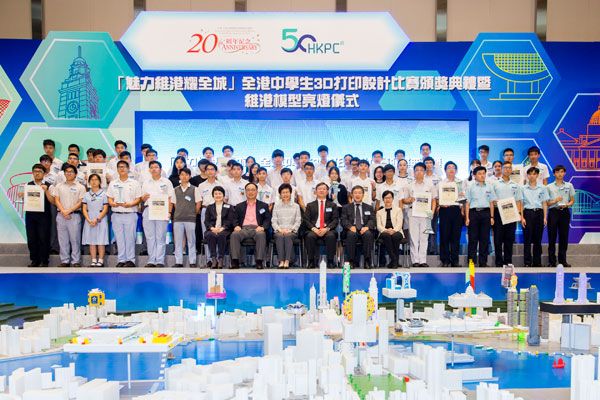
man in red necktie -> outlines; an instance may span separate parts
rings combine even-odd
[[[328,267],[334,267],[335,261],[337,234],[335,230],[338,224],[338,214],[337,205],[328,199],[329,188],[326,183],[319,183],[316,187],[316,200],[307,204],[303,220],[303,224],[307,232],[305,239],[309,268],[315,268],[319,261],[320,255],[320,245],[324,244],[326,248],[326,252]]]

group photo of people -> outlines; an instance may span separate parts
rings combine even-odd
[[[70,144],[65,162],[56,157],[56,143],[48,138],[41,143],[43,154],[31,163],[32,180],[20,188],[19,196],[24,204],[27,241],[31,260],[29,267],[49,267],[51,254],[59,254],[59,267],[104,267],[108,251],[117,257],[117,268],[244,268],[317,268],[322,261],[330,268],[338,268],[348,261],[353,268],[464,267],[471,261],[479,267],[512,265],[517,229],[520,224],[523,240],[523,262],[522,267],[570,266],[567,261],[568,236],[575,189],[565,178],[566,168],[560,164],[551,169],[540,161],[540,148],[528,148],[526,164],[515,163],[515,150],[506,147],[497,160],[489,159],[491,149],[485,144],[478,147],[478,157],[465,166],[435,157],[430,143],[421,143],[418,159],[407,159],[405,149],[376,149],[368,160],[349,154],[339,159],[330,159],[327,145],[290,154],[275,148],[268,166],[259,165],[253,156],[238,158],[232,145],[216,149],[205,147],[198,162],[191,164],[188,150],[180,148],[167,166],[158,161],[158,152],[150,143],[139,146],[143,160],[137,164],[125,141],[117,140],[109,153],[102,149],[82,149],[76,144]],[[547,264],[542,265],[542,237],[546,229],[548,242]],[[461,237],[467,244],[466,257],[461,258]],[[83,252],[90,254],[90,262],[82,265]],[[167,254],[174,254],[174,263],[167,264]],[[148,256],[142,264],[140,256]]]

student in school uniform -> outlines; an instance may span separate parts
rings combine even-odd
[[[81,267],[80,261],[81,255],[81,209],[82,200],[86,192],[85,187],[76,181],[77,169],[71,165],[67,165],[64,170],[67,181],[53,186],[52,195],[58,211],[56,219],[58,238],[60,249],[60,258],[61,262],[57,267]]]
[[[442,181],[441,175],[436,167],[435,161],[433,157],[429,156],[422,160],[426,167],[424,178],[424,181],[432,185],[437,188],[441,179]],[[431,226],[433,233],[428,236],[428,244],[427,255],[438,255],[437,243],[438,239],[438,234],[439,216],[437,208],[434,212],[431,222]]]
[[[547,186],[549,200],[547,201],[548,207],[548,245],[549,267],[554,267],[557,265],[556,252],[556,243],[557,237],[559,242],[558,251],[558,263],[566,267],[570,267],[566,259],[568,245],[569,227],[571,218],[570,209],[573,205],[575,201],[575,190],[572,184],[563,180],[567,169],[562,165],[557,165],[553,170],[555,181]]]
[[[50,139],[44,139],[43,142],[43,149],[45,154],[51,158],[52,163],[51,170],[54,174],[58,174],[59,171],[61,171],[63,163],[60,159],[57,158],[55,154],[56,146],[54,140]]]
[[[322,180],[326,179],[328,170],[327,166],[328,160],[327,161],[329,151],[327,145],[320,145],[317,150],[320,160],[315,167],[315,178],[318,180]]]
[[[120,159],[120,155],[123,151],[127,151],[127,143],[121,140],[116,140],[114,143],[114,150],[115,156],[110,158],[110,159],[107,163],[107,168],[112,171],[116,171],[117,167],[117,163]]]
[[[459,261],[460,239],[464,220],[463,217],[464,211],[461,203],[457,201],[449,205],[439,205],[439,211],[440,253],[441,267],[459,267]],[[444,167],[446,174],[446,178],[441,181],[439,185],[450,184],[456,184],[458,199],[464,198],[464,191],[463,182],[456,176],[458,165],[452,161],[447,161]]]
[[[135,257],[135,249],[137,233],[137,225],[138,217],[137,212],[141,199],[141,185],[135,180],[131,178],[129,165],[126,161],[122,160],[117,163],[117,169],[118,177],[110,182],[107,192],[108,202],[112,210],[112,227],[118,251],[116,268],[123,268],[121,267],[136,268]]]
[[[275,203],[280,202],[281,200],[279,192],[279,186],[284,183],[289,184],[292,188],[291,202],[297,203],[297,191],[296,186],[292,185],[293,179],[293,173],[291,169],[286,167],[282,169],[280,173],[281,175],[281,184],[276,188],[275,193]]]
[[[41,188],[44,192],[44,212],[25,211],[25,224],[27,239],[27,243],[30,255],[30,263],[27,267],[48,267],[49,263],[51,230],[51,217],[52,219],[49,188],[50,184],[44,180],[45,169],[43,165],[39,164],[33,164],[32,170],[33,180],[26,185],[35,185]]]
[[[236,223],[236,216],[235,209],[229,204],[225,203],[225,189],[218,185],[212,188],[210,195],[213,200],[211,204],[206,207],[204,225],[206,229],[204,237],[210,253],[210,259],[207,263],[207,267],[218,269],[223,268],[224,264],[224,259],[227,248],[227,240],[231,234]]]
[[[406,159],[402,159],[397,162],[398,171],[398,175],[396,181],[399,189],[402,196],[400,200],[403,211],[403,227],[405,235],[408,239],[408,232],[410,213],[410,205],[405,202],[405,198],[408,197],[408,190],[409,186],[413,179],[410,175],[408,169],[408,162]]]
[[[105,247],[108,243],[108,225],[107,221],[108,207],[108,199],[106,193],[101,187],[101,177],[97,174],[91,174],[88,179],[88,184],[89,190],[83,197],[82,213],[85,220],[83,228],[82,241],[82,245],[89,245],[90,249],[91,261],[90,267],[104,267]]]
[[[503,225],[497,205],[494,208],[494,224],[493,228],[494,236],[495,260],[495,267],[501,267],[504,265],[512,264],[513,246],[515,242],[515,235],[517,223],[515,222]],[[512,162],[504,161],[502,168],[502,174],[501,178],[493,183],[494,190],[496,199],[504,199],[514,197],[519,214],[522,215],[522,193],[521,186],[511,180],[512,170]]]
[[[481,167],[482,166],[486,168],[486,174],[489,176],[493,175],[493,166],[492,162],[488,159],[490,150],[488,145],[483,144],[485,145],[480,145],[478,148],[479,159],[481,163]]]
[[[410,251],[412,263],[412,267],[429,267],[427,260],[428,234],[424,232],[428,225],[427,217],[415,216],[411,214],[409,221]],[[431,211],[432,215],[437,206],[437,200],[438,196],[437,189],[431,182],[424,179],[426,167],[424,163],[418,162],[413,166],[414,175],[414,179],[408,186],[407,196],[403,201],[412,207],[416,199],[416,194],[431,194]]]
[[[528,156],[530,163],[522,168],[522,180],[523,184],[527,185],[529,181],[528,178],[528,174],[529,168],[533,167],[537,168],[539,172],[537,176],[537,180],[538,184],[544,186],[548,184],[549,174],[549,170],[547,166],[539,161],[541,152],[538,146],[533,146],[528,149]]]
[[[268,172],[268,176],[267,181],[270,187],[276,190],[277,192],[277,188],[283,183],[281,177],[281,170],[283,169],[284,153],[281,149],[275,149],[272,153],[272,160],[273,168]]]
[[[134,165],[130,165],[130,170],[134,172],[136,176],[142,171],[147,170],[148,166],[148,162],[146,160],[146,152],[152,148],[151,144],[145,143],[140,146],[140,150],[142,157],[142,161]]]
[[[366,160],[360,160],[358,163],[358,176],[352,178],[350,187],[353,188],[356,186],[359,186],[363,188],[364,195],[361,201],[370,206],[372,206],[374,202],[376,194],[376,185],[374,180],[370,176],[370,163]]]
[[[268,174],[267,169],[263,167],[259,167],[257,174],[258,200],[259,200],[264,202],[268,204],[272,212],[275,199],[274,191],[271,186],[268,185],[267,180]]]
[[[537,167],[528,167],[527,171],[528,183],[522,187],[523,199],[523,214],[521,222],[523,227],[524,247],[524,267],[542,267],[541,258],[542,252],[542,248],[541,244],[544,227],[547,223],[547,208],[548,192],[546,188],[538,182],[540,171]]]
[[[475,183],[468,186],[466,191],[465,220],[465,224],[468,228],[468,259],[471,260],[480,267],[487,267],[487,259],[489,252],[490,229],[496,222],[492,213],[493,203],[496,199],[492,185],[486,182],[487,171],[484,166],[478,166],[472,171],[475,178]]]
[[[309,161],[303,164],[304,178],[298,182],[297,187],[298,199],[298,203],[303,211],[305,210],[307,205],[316,199],[316,187],[319,182],[314,176],[315,170],[314,164]]]
[[[369,167],[369,175],[371,178],[375,178],[375,173],[374,173],[376,168],[381,166],[383,168],[384,165],[383,160],[383,152],[380,150],[376,150],[372,152],[372,161],[370,166]]]
[[[69,153],[66,164],[65,162],[60,171],[56,174],[56,178],[54,184],[62,183],[66,181],[65,175],[63,169],[67,164],[72,165],[77,168],[77,176],[76,178],[77,182],[87,187],[87,182],[86,177],[85,168],[80,167],[80,161],[78,155],[75,153]]]
[[[225,187],[227,195],[227,203],[235,206],[241,203],[246,200],[245,193],[245,188],[249,181],[242,179],[242,165],[236,162],[231,168],[232,179],[225,183]]]
[[[376,203],[375,210],[379,210],[379,208],[383,207],[383,200],[382,195],[385,191],[389,191],[393,193],[394,200],[397,206],[401,208],[401,203],[404,196],[404,189],[400,187],[396,177],[395,166],[388,164],[383,167],[383,169],[385,180],[377,186],[376,197]]]
[[[196,240],[195,235],[196,221],[196,217],[200,211],[201,203],[196,200],[199,195],[198,188],[190,184],[191,172],[186,166],[179,170],[179,179],[180,183],[174,190],[173,204],[174,208],[173,219],[173,231],[175,247],[175,263],[174,268],[183,268],[183,247],[184,235],[187,240],[188,258],[190,268],[196,268]]]
[[[162,268],[164,267],[167,228],[169,221],[159,220],[150,220],[149,217],[148,201],[152,195],[167,195],[168,199],[169,215],[172,212],[174,193],[172,184],[168,179],[162,176],[162,166],[160,162],[156,161],[150,161],[149,164],[150,179],[145,180],[142,185],[142,199],[146,207],[143,213],[143,229],[147,240],[148,254],[148,264],[144,267],[151,268],[157,267]]]

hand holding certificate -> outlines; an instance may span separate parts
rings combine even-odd
[[[439,184],[439,206],[450,206],[455,205],[458,200],[458,188],[456,182],[447,182]]]
[[[164,194],[160,194],[158,195],[151,195],[148,200],[148,212],[149,220],[160,221],[169,221],[169,199],[168,195]]]
[[[412,217],[421,217],[426,218],[430,215],[431,211],[431,202],[432,200],[431,193],[414,193],[415,200],[412,205]]]
[[[502,199],[497,200],[497,205],[503,226],[510,223],[517,222],[521,220],[514,197]]]
[[[27,212],[45,212],[45,195],[44,191],[40,186],[34,185],[24,185],[24,201],[23,210]]]

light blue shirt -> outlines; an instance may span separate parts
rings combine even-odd
[[[506,181],[503,178],[494,182],[494,191],[497,199],[504,199],[514,197],[515,201],[522,201],[523,198],[522,191],[518,184],[510,180]]]
[[[487,183],[479,184],[481,183],[477,182],[476,183],[469,185],[466,192],[467,201],[469,202],[469,209],[478,208],[490,208],[490,202],[497,199],[491,184]]]
[[[538,183],[535,187],[531,187],[528,183],[527,185],[522,186],[523,198],[523,205],[524,209],[541,209],[543,202],[548,201],[548,192],[546,188]]]
[[[549,200],[553,200],[560,196],[564,199],[560,203],[561,204],[566,205],[575,195],[575,190],[573,185],[569,182],[564,182],[560,186],[555,183],[557,182],[553,182],[546,186],[548,193]],[[557,208],[559,205],[559,203],[554,203],[555,204],[549,205],[549,208]]]

